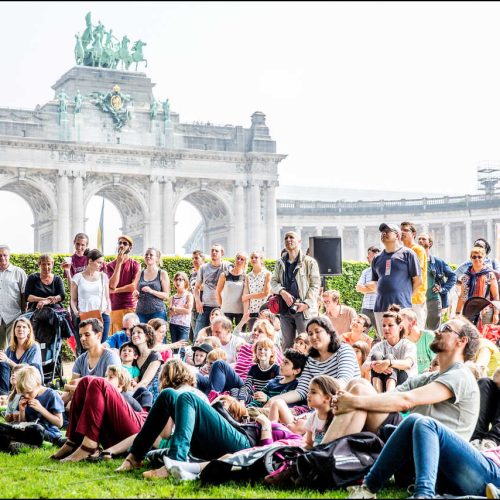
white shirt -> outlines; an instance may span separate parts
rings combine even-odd
[[[72,281],[78,286],[78,307],[79,311],[84,312],[95,310],[99,310],[102,312],[106,311],[108,307],[106,296],[103,289],[103,285],[106,286],[109,282],[109,278],[105,273],[101,273],[101,275],[97,281],[89,281],[84,277],[82,273],[78,273],[73,276]]]
[[[21,308],[22,297],[24,293],[27,279],[27,276],[24,270],[19,267],[9,264],[6,270],[0,272],[0,318],[6,325],[13,321],[22,313]]]

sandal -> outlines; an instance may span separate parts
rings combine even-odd
[[[115,472],[127,472],[141,467],[142,465],[142,461],[136,462],[138,461],[133,460],[128,457],[125,457],[123,464],[116,469],[115,468]]]
[[[66,441],[60,449],[49,457],[51,459],[56,460],[60,460],[65,458],[74,452],[78,445],[70,440],[66,440]],[[67,449],[63,448],[67,447]]]
[[[99,450],[99,446],[92,448],[85,445],[81,444],[79,448],[73,452],[72,454],[61,460],[60,461],[61,463],[72,462],[78,462],[84,460],[85,460],[90,456],[94,454]],[[76,459],[72,459],[71,456],[72,455],[78,451],[78,449],[80,449],[88,454],[89,455]]]
[[[117,455],[113,454],[112,452],[101,450],[100,449],[98,455],[94,454],[89,456],[86,460],[92,462],[96,462],[112,460],[113,459],[118,458]]]

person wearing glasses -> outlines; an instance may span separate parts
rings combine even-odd
[[[498,282],[493,269],[485,264],[486,250],[479,246],[474,246],[470,254],[471,264],[460,279],[461,283],[461,291],[456,308],[456,314],[461,314],[464,305],[467,299],[478,296],[483,297],[491,301],[498,301],[499,297]],[[482,325],[489,324],[497,324],[499,319],[498,310],[492,306],[484,308],[481,312],[481,321]]]
[[[144,255],[144,260],[147,267],[139,274],[137,285],[137,289],[133,291],[133,295],[137,300],[136,312],[141,323],[146,323],[152,319],[159,318],[167,321],[167,313],[166,306],[164,301],[168,300],[170,293],[170,282],[168,274],[165,270],[160,269],[161,261],[161,253],[158,249],[150,247],[146,251]]]
[[[125,343],[131,341],[131,336],[133,327],[140,323],[138,315],[134,313],[128,313],[123,316],[122,325],[122,329],[115,333],[111,336],[103,343],[104,347],[115,350],[118,353],[121,346]]]
[[[133,246],[133,240],[130,236],[122,235],[118,239],[118,251],[116,259],[106,266],[106,272],[109,278],[109,284],[111,304],[111,316],[110,335],[121,329],[123,317],[126,313],[135,312],[136,302],[133,293],[136,289],[140,271],[140,264],[136,261],[130,258],[130,253]]]
[[[236,254],[234,267],[220,274],[217,284],[216,291],[216,299],[224,315],[232,321],[234,320],[237,327],[243,318],[244,306],[242,301],[247,265],[247,255],[241,251]]]
[[[474,431],[479,413],[480,395],[478,385],[470,369],[465,365],[465,361],[474,359],[479,343],[479,332],[471,322],[461,316],[444,323],[435,333],[435,338],[431,345],[431,350],[438,355],[439,371],[428,372],[412,377],[392,391],[380,394],[365,380],[353,380],[334,398],[335,418],[327,430],[323,443],[328,443],[339,437],[365,430],[376,433],[385,440],[393,427],[385,426],[388,417],[393,416],[391,423],[396,424],[402,420],[399,412],[411,411],[406,420],[414,415],[432,418],[448,429],[454,431],[462,440],[469,441]],[[408,445],[402,439],[401,460],[392,461],[391,472],[387,479],[394,474],[395,469],[407,462],[412,455],[408,448],[411,444],[411,434]],[[379,480],[376,484],[368,482],[367,486],[373,493],[379,486]]]

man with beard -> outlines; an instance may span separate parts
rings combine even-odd
[[[398,412],[409,412],[431,417],[451,429],[468,441],[474,431],[479,412],[479,391],[477,383],[469,368],[464,365],[465,361],[473,359],[479,344],[479,333],[475,326],[463,317],[457,317],[444,324],[435,333],[435,338],[430,347],[437,355],[439,362],[439,371],[426,373],[410,378],[391,392],[378,394],[368,381],[361,379],[353,380],[347,384],[345,391],[341,391],[334,398],[335,418],[326,433],[322,443],[326,443],[343,436],[364,430],[378,433],[386,423],[397,423],[402,420]],[[380,437],[386,437],[383,432]]]

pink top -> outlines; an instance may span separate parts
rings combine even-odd
[[[133,283],[134,279],[140,271],[140,264],[131,258],[130,258],[122,264],[121,270],[117,288]],[[133,298],[132,293],[134,292],[125,292],[121,293],[110,293],[111,303],[111,310],[131,309],[135,309],[137,300]],[[116,259],[106,266],[106,273],[110,280],[116,267]]]
[[[496,463],[496,465],[500,467],[500,447],[494,447],[496,448],[486,449],[488,450],[483,450],[482,453],[485,457],[491,459],[492,461]]]

